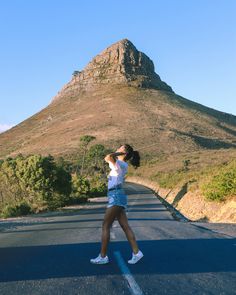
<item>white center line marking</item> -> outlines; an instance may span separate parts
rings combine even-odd
[[[115,238],[115,233],[112,231],[110,231],[110,235],[113,240],[115,240],[116,236]]]
[[[135,280],[126,264],[119,251],[115,251],[114,254],[115,256],[122,273],[122,274],[126,280],[127,280],[130,288],[129,288],[132,295],[143,295],[143,293],[139,286]]]

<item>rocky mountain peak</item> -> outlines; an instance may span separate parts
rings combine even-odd
[[[74,72],[72,80],[67,84],[63,88],[54,99],[61,97],[61,95],[70,92],[73,88],[73,94],[75,90],[87,90],[91,89],[95,86],[105,84],[124,84],[137,87],[146,88],[151,88],[173,92],[170,86],[161,80],[158,74],[155,73],[153,61],[148,56],[136,49],[132,42],[127,39],[122,39],[104,50],[99,54],[93,58],[83,70]]]

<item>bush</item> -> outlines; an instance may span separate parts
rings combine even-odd
[[[90,179],[90,195],[95,197],[98,196],[103,196],[107,191],[107,181],[101,176],[103,175],[98,174],[94,176]]]
[[[186,159],[182,161],[183,163],[183,171],[188,171],[189,169],[189,165],[191,161],[188,159]]]
[[[67,204],[78,203],[84,202],[87,200],[90,189],[90,184],[88,180],[88,179],[83,176],[75,174],[72,177],[72,189],[71,194],[68,200]]]
[[[0,163],[0,194],[2,199],[1,208],[3,208],[7,205],[11,205],[13,207],[24,200],[33,205],[35,209],[43,207],[45,209],[54,209],[64,205],[68,199],[71,192],[71,175],[61,166],[57,166],[52,156],[44,157],[40,155],[30,155],[24,158],[21,154],[14,158],[9,158]]]
[[[66,205],[68,203],[72,189],[72,185],[71,181],[72,179],[70,174],[62,167],[57,167],[56,170],[56,177],[53,186],[54,186],[54,190],[53,197],[49,205],[49,209],[55,209],[62,206]]]
[[[219,172],[217,174],[210,178],[210,180],[202,185],[201,190],[202,188],[202,192],[208,200],[214,200],[223,201],[227,196],[234,195],[236,194],[236,162],[232,162],[226,166],[221,168]]]
[[[6,218],[9,217],[14,217],[18,216],[25,215],[32,213],[32,210],[30,206],[27,202],[23,201],[21,203],[14,205],[7,205],[2,211],[2,217]]]

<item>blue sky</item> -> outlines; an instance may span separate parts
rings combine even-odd
[[[125,0],[115,1],[101,0],[97,1],[88,0],[84,1],[74,0],[1,0],[0,5],[0,34],[1,38],[0,59],[0,132],[11,126],[19,123],[36,113],[49,104],[53,96],[69,81],[74,70],[81,70],[94,56],[113,43],[124,38],[128,38],[141,51],[147,54],[154,62],[156,71],[164,81],[170,85],[176,93],[184,97],[221,111],[236,115],[236,0],[149,0],[143,1]]]

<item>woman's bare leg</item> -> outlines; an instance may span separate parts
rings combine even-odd
[[[134,254],[137,254],[139,250],[134,233],[133,232],[128,223],[128,221],[125,210],[123,209],[122,209],[117,217],[119,223],[121,227],[125,233],[128,240],[130,244]]]
[[[110,228],[112,224],[119,214],[122,209],[123,211],[122,207],[118,206],[113,206],[111,207],[106,209],[106,213],[105,214],[103,223],[102,228],[102,237],[101,250],[100,252],[102,257],[105,257],[107,252],[107,248],[110,238]]]

